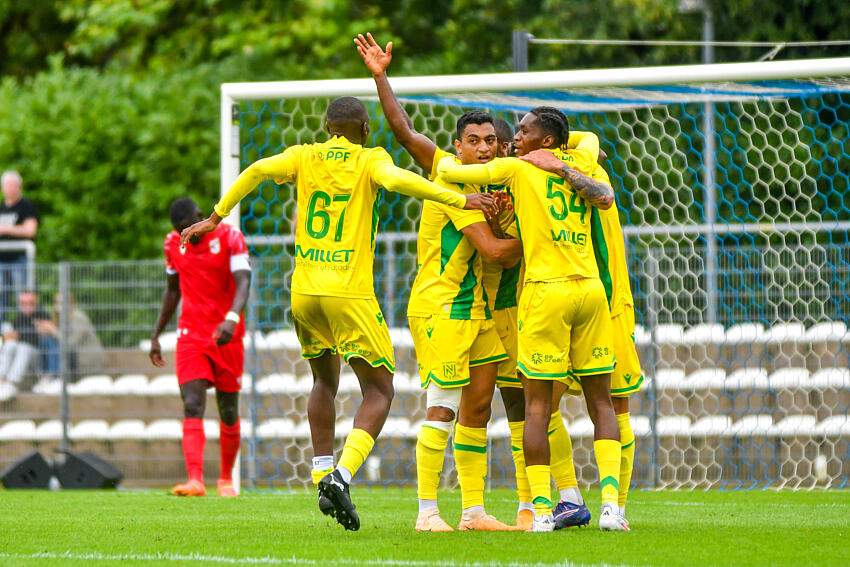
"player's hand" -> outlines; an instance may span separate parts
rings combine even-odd
[[[513,209],[513,203],[509,194],[503,190],[491,192],[496,199],[500,211],[507,211]]]
[[[151,337],[151,344],[149,354],[150,359],[153,365],[157,367],[161,367],[166,364],[165,360],[161,357],[161,347],[157,337]]]
[[[233,337],[236,325],[233,321],[228,320],[224,320],[217,328],[213,335],[216,340],[216,346],[222,346],[229,343]]]
[[[496,217],[500,211],[499,206],[493,194],[485,193],[472,193],[466,195],[466,202],[464,208],[466,210],[481,210],[486,218],[488,220]]]
[[[550,173],[560,174],[562,168],[565,164],[550,151],[543,149],[537,149],[518,158]]]
[[[217,223],[212,220],[213,219],[208,218],[192,225],[183,230],[181,234],[181,246],[185,246],[193,237],[200,237],[202,234],[213,231],[217,227]]]
[[[602,164],[608,158],[607,154],[600,148],[598,154],[597,163]]]
[[[375,75],[383,74],[391,61],[392,41],[387,44],[386,50],[382,49],[376,42],[371,34],[367,32],[366,37],[360,34],[354,39],[357,49],[368,69]]]

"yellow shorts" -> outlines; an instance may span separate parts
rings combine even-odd
[[[527,283],[523,289],[519,304],[518,369],[526,378],[567,381],[571,370],[579,376],[595,375],[612,372],[615,365],[611,319],[604,288],[600,280],[595,277],[562,281]]]
[[[521,388],[522,384],[517,373],[517,360],[518,342],[517,319],[518,307],[513,307],[492,311],[493,321],[502,344],[507,354],[507,358],[499,363],[497,371],[497,383],[498,388],[508,387]]]
[[[308,359],[320,357],[327,350],[342,357],[347,364],[354,357],[362,358],[373,367],[384,366],[391,372],[395,371],[394,353],[387,326],[376,298],[357,299],[328,296],[309,295],[292,292],[291,297],[291,307],[295,331],[302,348],[302,357]]]
[[[611,377],[611,397],[627,397],[636,392],[641,388],[644,380],[634,340],[634,311],[632,306],[626,306],[625,311],[612,318],[614,352],[616,357],[616,366]],[[572,395],[582,395],[580,376],[573,375],[573,379],[569,385],[568,393]]]
[[[470,383],[470,367],[506,360],[507,356],[492,320],[468,320],[446,319],[437,314],[429,317],[412,316],[408,319],[416,353],[421,385],[424,390],[432,380],[439,386],[444,388],[461,387]]]

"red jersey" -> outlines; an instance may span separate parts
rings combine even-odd
[[[247,256],[248,252],[243,235],[226,223],[220,223],[216,229],[203,235],[197,244],[188,244],[184,247],[180,247],[180,234],[174,230],[166,236],[164,247],[167,273],[178,273],[182,304],[181,312],[178,323],[178,337],[188,335],[204,338],[211,337],[230,309],[236,292],[236,286],[232,273],[232,257],[242,255]],[[244,318],[240,316],[240,322],[236,325],[233,340],[241,340],[244,334]]]

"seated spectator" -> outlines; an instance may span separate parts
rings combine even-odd
[[[2,328],[4,341],[0,353],[0,382],[10,382],[18,389],[29,389],[32,385],[32,381],[25,381],[41,356],[41,372],[47,375],[57,375],[59,371],[59,344],[56,338],[57,328],[50,316],[39,306],[36,294],[32,291],[23,291],[18,294],[18,311],[13,315],[10,323],[5,323]]]
[[[74,297],[69,295],[69,328],[68,347],[70,351],[69,364],[69,369],[72,381],[77,379],[80,375],[100,371],[105,367],[106,357],[104,349],[97,335],[93,324],[88,316],[77,305]],[[62,295],[57,293],[55,297],[54,309],[55,317],[54,322],[56,331],[55,338],[60,340],[60,330],[62,307]]]

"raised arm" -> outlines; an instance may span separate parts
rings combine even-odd
[[[518,158],[548,172],[562,176],[586,202],[600,209],[608,209],[614,204],[614,192],[611,186],[596,180],[572,168],[561,160],[550,151],[540,148]]]
[[[571,130],[567,145],[567,149],[575,149],[581,147],[587,149],[592,156],[596,158],[597,163],[601,163],[607,159],[607,154],[600,148],[598,137],[594,134],[590,132]]]
[[[444,188],[425,179],[418,175],[389,163],[384,163],[375,168],[373,175],[373,181],[389,190],[422,199],[429,199],[455,208],[471,210],[481,210],[487,218],[497,215],[499,210],[495,197],[489,194],[481,193],[474,193],[466,195]]]
[[[358,51],[367,67],[373,74],[382,108],[393,133],[396,138],[422,168],[428,173],[432,172],[433,160],[437,146],[432,140],[415,130],[410,118],[395,96],[387,78],[386,70],[392,58],[392,42],[387,43],[386,51],[380,47],[369,32],[365,38],[361,33],[354,40]]]

